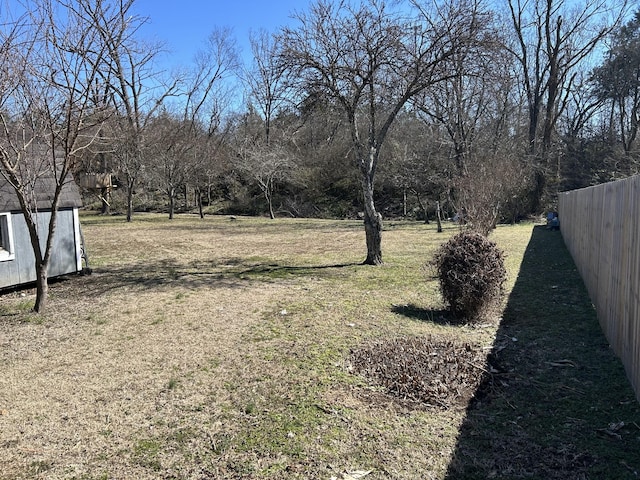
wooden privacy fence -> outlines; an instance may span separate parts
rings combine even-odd
[[[621,359],[637,397],[640,401],[640,175],[626,179],[583,189],[559,194],[559,214],[561,230],[565,242],[583,279],[592,301],[596,308],[599,321],[608,340],[615,352]]]

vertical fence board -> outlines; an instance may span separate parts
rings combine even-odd
[[[640,386],[640,221],[638,220],[640,213],[640,176],[632,178],[631,187],[631,191],[629,215],[628,219],[630,244],[629,249],[628,313],[629,321],[629,328],[628,333],[630,346],[629,363],[633,372],[632,382],[634,386]]]
[[[559,194],[559,211],[563,238],[574,260],[596,309],[601,327],[613,349],[621,359],[637,397],[640,401],[640,175],[628,179]]]

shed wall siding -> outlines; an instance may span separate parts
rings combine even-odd
[[[80,251],[80,243],[78,237],[79,226],[77,208],[60,210],[57,215],[57,220],[53,251],[49,268],[49,278],[75,272],[81,271]],[[13,213],[12,217],[15,252],[15,260],[0,262],[0,288],[34,282],[36,278],[35,261],[24,216],[20,213]],[[38,212],[38,227],[40,232],[47,232],[51,212]],[[46,243],[46,238],[42,234],[41,247],[44,251]]]

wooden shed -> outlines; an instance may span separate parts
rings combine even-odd
[[[27,226],[16,195],[12,186],[0,175],[0,289],[30,283],[36,281],[35,260]],[[48,272],[49,278],[82,271],[83,247],[79,219],[79,209],[82,205],[81,197],[77,186],[72,180],[64,185],[60,199],[52,254]],[[43,176],[38,179],[34,189],[37,208],[37,221],[42,249],[44,250],[51,212],[52,197],[55,189],[54,179]]]

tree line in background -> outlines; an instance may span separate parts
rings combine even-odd
[[[351,217],[361,215],[376,231],[380,215],[435,218],[438,204],[449,217],[457,213],[486,230],[499,221],[511,221],[553,208],[558,191],[586,186],[637,173],[638,73],[638,13],[624,24],[625,5],[591,0],[579,3],[555,0],[490,4],[474,1],[405,2],[402,9],[373,0],[360,3],[317,1],[297,16],[297,25],[272,33],[260,31],[251,35],[251,64],[242,64],[231,29],[216,28],[189,69],[172,76],[152,69],[162,49],[143,44],[134,34],[146,19],[129,15],[125,43],[108,51],[108,68],[100,70],[95,107],[104,113],[99,133],[73,164],[75,172],[112,173],[118,188],[110,200],[103,191],[103,210],[113,203],[130,218],[136,209],[168,210],[170,216],[179,209],[245,214]],[[110,36],[108,23],[99,28]]]
[[[501,0],[407,0],[403,2],[315,0],[295,16],[295,23],[276,32],[256,31],[250,37],[250,61],[242,63],[232,29],[215,26],[199,54],[182,71],[168,72],[156,67],[164,54],[160,45],[150,44],[138,33],[147,20],[133,13],[134,0],[29,0],[22,16],[4,18],[0,27],[0,172],[15,188],[25,212],[31,212],[32,180],[47,169],[57,180],[51,197],[54,210],[63,185],[72,174],[78,179],[110,174],[117,189],[99,181],[84,193],[105,212],[122,210],[130,221],[136,210],[186,211],[297,216],[363,217],[369,265],[381,263],[382,217],[410,216],[425,220],[456,215],[485,235],[498,221],[513,221],[554,208],[557,192],[586,186],[637,173],[639,162],[637,140],[640,100],[640,11],[630,12],[624,0]],[[48,253],[42,251],[38,261],[46,266]],[[45,146],[48,156],[33,155]],[[39,250],[34,223],[34,250]]]

